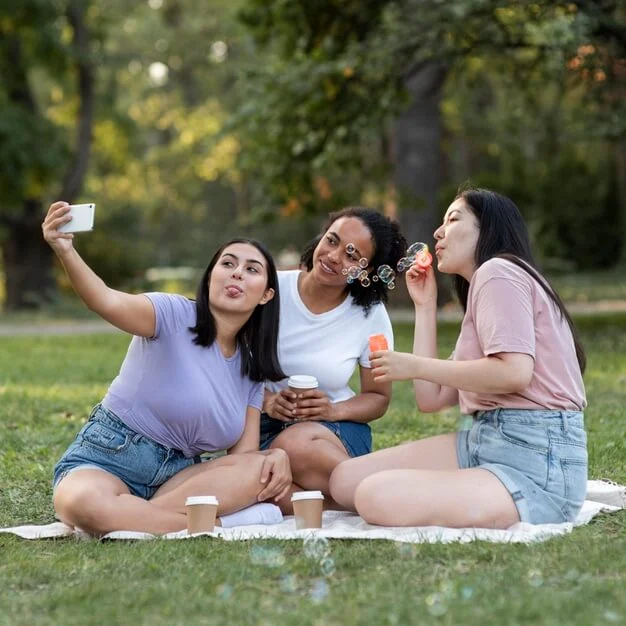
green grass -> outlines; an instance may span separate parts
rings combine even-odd
[[[513,624],[578,625],[626,623],[626,512],[601,516],[568,536],[531,546],[476,543],[461,545],[401,545],[380,541],[332,541],[329,548],[337,570],[324,578],[317,561],[306,558],[301,541],[261,541],[228,543],[212,540],[135,542],[80,542],[68,539],[30,542],[0,534],[0,625],[57,624],[298,624]],[[53,465],[117,372],[129,340],[118,334],[59,337],[0,337],[0,526],[53,522],[50,481]],[[578,319],[590,362],[586,379],[589,405],[586,415],[590,443],[590,475],[626,483],[626,430],[623,423],[626,394],[626,314]],[[409,384],[396,384],[389,414],[374,424],[376,448],[457,428],[458,410],[423,416],[416,412]],[[444,325],[440,334],[441,355],[450,353],[459,326]],[[409,350],[413,330],[409,325],[396,326],[398,349]]]

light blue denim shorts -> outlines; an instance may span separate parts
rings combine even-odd
[[[457,441],[457,455],[460,468],[482,468],[490,471],[503,483],[515,502],[521,521],[535,524],[572,522],[581,508],[586,494],[588,461],[583,413],[578,411],[505,409],[476,412],[471,430],[459,431]]]
[[[186,458],[181,451],[163,446],[155,441],[128,428],[113,412],[98,404],[93,410],[88,420],[55,466],[53,482],[54,488],[67,475],[77,470],[88,469],[97,469],[111,473],[123,481],[128,487],[132,494],[148,500],[160,486],[181,470],[200,461],[200,457]]]

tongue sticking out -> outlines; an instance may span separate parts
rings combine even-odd
[[[230,297],[236,297],[240,295],[241,295],[242,291],[240,289],[231,286],[226,288],[227,295]]]

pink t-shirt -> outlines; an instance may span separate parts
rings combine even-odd
[[[530,385],[521,393],[499,394],[477,393],[459,390],[459,403],[462,413],[470,414],[476,411],[504,408],[565,410],[582,410],[586,405],[584,385],[576,356],[572,335],[566,320],[561,318],[560,312],[541,285],[527,272],[510,261],[499,258],[493,258],[481,265],[473,275],[469,288],[467,309],[452,358],[456,360],[472,360],[503,352],[527,353],[534,358],[534,370]]]

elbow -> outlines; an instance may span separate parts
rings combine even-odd
[[[416,403],[418,410],[422,413],[433,413],[438,411],[441,407],[437,405],[437,403],[423,399],[416,398]]]

